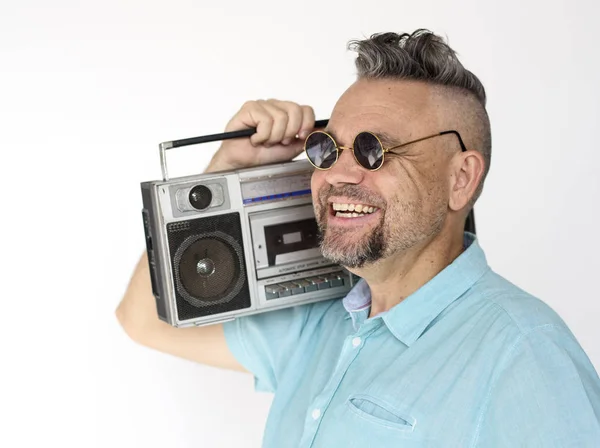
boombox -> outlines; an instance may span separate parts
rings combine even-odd
[[[143,208],[142,212],[152,289],[159,318],[175,327],[197,326],[223,322],[247,315],[345,296],[359,279],[344,268],[325,259],[320,252],[318,229],[313,209],[310,184],[313,167],[307,160],[303,160],[226,172],[212,173],[168,179],[165,150],[186,145],[251,136],[257,129],[239,131],[167,142],[159,144],[163,180],[141,182]],[[474,216],[472,211],[464,229],[475,234]],[[315,122],[315,127],[326,126],[327,119]]]
[[[333,264],[321,255],[317,225],[313,210],[310,182],[313,169],[309,162],[304,160],[227,172],[213,173],[169,179],[166,173],[165,148],[161,146],[161,161],[163,165],[163,181],[141,182],[143,218],[153,294],[160,319],[176,327],[211,324],[247,315],[318,301],[342,297],[350,290],[357,279],[339,265]]]

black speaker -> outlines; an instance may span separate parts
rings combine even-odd
[[[177,310],[179,320],[185,320],[248,308],[251,304],[250,297],[239,213],[228,213],[174,222],[167,224],[167,238],[170,251]]]
[[[475,217],[474,213],[474,209],[471,209],[471,210],[466,220],[465,224],[465,228],[464,230],[471,233],[476,234]]]

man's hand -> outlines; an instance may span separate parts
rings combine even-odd
[[[206,171],[210,172],[237,169],[273,163],[290,161],[303,150],[304,139],[314,129],[315,117],[313,109],[308,106],[302,106],[295,103],[272,99],[266,101],[262,100],[246,102],[226,126],[226,132],[253,128],[257,128],[257,132],[249,138],[239,138],[225,141],[213,157]]]

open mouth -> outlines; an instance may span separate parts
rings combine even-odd
[[[379,209],[376,207],[367,204],[339,203],[335,202],[330,204],[331,206],[331,212],[335,217],[344,218],[356,218],[365,217],[377,212]]]

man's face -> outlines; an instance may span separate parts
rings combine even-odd
[[[343,151],[336,163],[327,171],[315,170],[312,179],[313,200],[318,224],[322,233],[322,250],[325,257],[349,268],[357,268],[406,251],[428,240],[440,232],[448,209],[448,193],[447,170],[449,158],[448,141],[443,137],[416,143],[386,154],[383,166],[377,171],[371,172],[359,165],[350,151]],[[335,139],[339,146],[351,147],[355,136],[362,131],[370,131],[379,136],[388,136],[382,141],[386,148],[445,130],[442,118],[438,116],[435,97],[427,85],[413,82],[378,80],[361,80],[352,85],[342,96],[334,108],[327,130]],[[357,207],[361,210],[356,218],[350,210]]]

